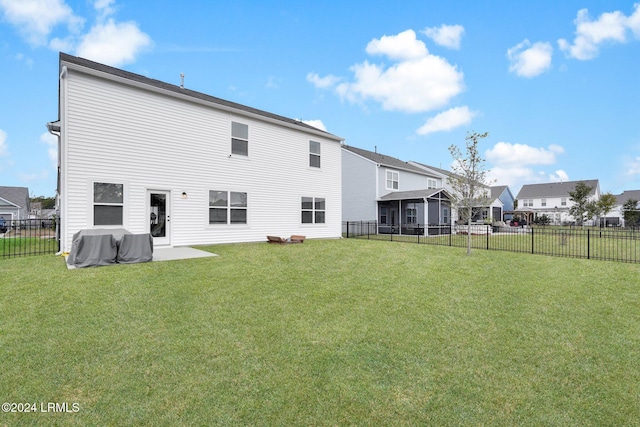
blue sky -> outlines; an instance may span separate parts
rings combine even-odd
[[[178,85],[184,72],[185,87],[288,117],[305,120],[344,138],[346,144],[448,169],[452,160],[447,148],[453,143],[463,148],[467,131],[490,132],[479,147],[495,184],[509,185],[516,196],[522,184],[599,178],[602,192],[620,193],[624,190],[640,189],[640,4],[632,1],[430,1],[258,1],[24,0],[0,0],[0,64],[3,74],[0,89],[0,185],[28,186],[32,195],[54,196],[56,184],[56,143],[44,125],[58,118],[58,53],[62,51]]]

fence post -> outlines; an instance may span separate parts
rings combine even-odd
[[[534,232],[535,228],[533,226],[531,229],[531,253],[533,254],[535,253],[534,238]],[[544,236],[543,237],[544,239]]]
[[[491,231],[489,227],[491,226],[487,225],[486,228],[486,233],[487,237],[486,242],[486,250],[489,250],[489,232]]]
[[[587,259],[590,259],[590,231],[591,230],[587,229]]]

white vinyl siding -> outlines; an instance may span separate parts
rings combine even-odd
[[[73,233],[93,226],[93,182],[123,183],[123,227],[133,233],[149,232],[147,190],[169,190],[171,199],[171,244],[175,246],[260,241],[268,234],[283,235],[300,234],[312,238],[338,238],[341,234],[341,150],[339,141],[292,128],[254,116],[223,111],[201,101],[182,98],[131,86],[82,73],[74,69],[72,64],[61,82],[62,165],[61,178],[61,198],[63,205],[63,250],[69,250]],[[232,227],[220,227],[209,224],[209,190],[243,192],[250,194],[250,206],[246,211],[247,223]],[[300,228],[300,196],[321,194],[326,200],[325,227]],[[229,156],[231,122],[247,124],[251,140],[251,157]],[[309,169],[309,142],[310,138],[322,143],[322,175]]]

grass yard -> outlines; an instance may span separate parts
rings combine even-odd
[[[328,241],[307,241],[301,245],[240,244],[208,247],[220,257],[85,269],[67,270],[62,259],[51,255],[0,261],[0,402],[37,403],[38,413],[0,413],[0,425],[187,425],[326,426],[349,425],[392,426],[546,425],[559,426],[640,425],[640,265],[478,250],[467,256],[461,248],[348,239]],[[49,402],[77,404],[77,413],[40,412],[40,404]]]

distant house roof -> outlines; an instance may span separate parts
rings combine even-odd
[[[588,186],[592,188],[590,195],[594,195],[599,185],[598,179],[594,180],[588,180],[572,181],[551,183],[533,184],[523,185],[516,199],[529,199],[549,197],[561,197],[568,196],[570,192],[574,191],[575,187],[578,182],[583,182]]]
[[[623,194],[617,195],[615,196],[618,205],[624,205],[628,200],[632,199],[637,201],[640,202],[640,190],[627,190],[622,193]]]
[[[379,198],[379,200],[384,201],[389,201],[413,199],[429,198],[435,195],[440,192],[444,193],[448,198],[450,197],[448,192],[441,188],[437,189],[431,189],[417,190],[403,191],[391,192]]]
[[[19,208],[24,208],[29,209],[29,192],[27,187],[14,187],[0,186],[0,199],[4,200],[10,204],[14,205]]]
[[[361,156],[383,166],[409,171],[418,174],[434,177],[434,175],[423,169],[393,157],[351,146],[343,145],[342,148],[346,150]]]
[[[419,162],[413,161],[411,162],[414,163],[428,169],[441,175],[447,176],[450,177],[454,177],[457,175],[456,174],[450,171],[436,167]]]
[[[240,104],[174,85],[140,75],[71,55],[60,52],[60,65],[61,69],[65,64],[71,64],[101,73],[105,73],[116,77],[191,98],[213,104],[224,110],[232,110],[240,113],[244,113],[263,117],[267,119],[276,121],[287,126],[302,129],[308,132],[317,134],[332,139],[339,141],[343,141],[345,139],[332,134],[307,124],[299,120],[289,118]],[[52,126],[56,123],[52,121]]]

